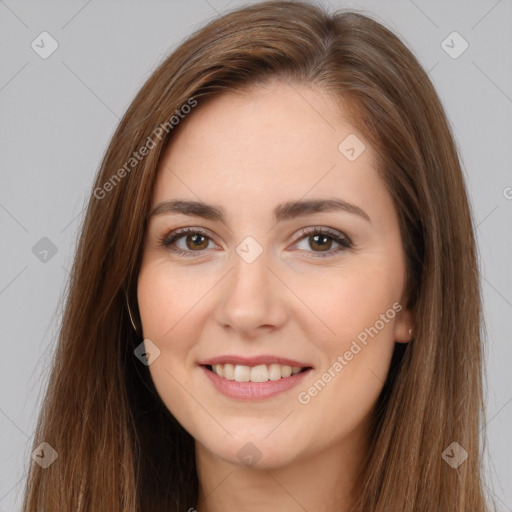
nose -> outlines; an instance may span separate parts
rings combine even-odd
[[[271,267],[266,252],[262,252],[252,263],[247,261],[237,253],[233,253],[233,266],[219,288],[219,298],[215,310],[216,323],[224,329],[237,333],[240,338],[253,339],[278,329],[286,323],[290,310],[287,302],[291,293]]]

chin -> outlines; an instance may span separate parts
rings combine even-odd
[[[290,442],[294,439],[294,435],[288,435],[283,438],[279,438],[268,436],[268,431],[265,436],[247,435],[238,435],[231,437],[227,435],[221,440],[202,443],[203,447],[215,457],[219,458],[230,464],[251,469],[273,469],[286,466],[292,463],[298,455],[296,442]],[[222,447],[221,451],[218,447]]]

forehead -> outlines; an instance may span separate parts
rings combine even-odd
[[[382,193],[383,184],[375,171],[375,154],[363,136],[350,123],[340,103],[324,91],[303,85],[275,82],[263,87],[258,86],[236,93],[230,92],[198,101],[198,106],[183,120],[163,155],[158,169],[153,196],[153,204],[176,197],[229,204],[254,200],[260,205],[298,199],[308,194],[316,196],[349,195],[352,201],[365,201],[364,197],[373,192]]]

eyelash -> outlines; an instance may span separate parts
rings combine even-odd
[[[333,250],[325,251],[305,251],[315,253],[314,258],[319,258],[330,257],[346,250],[352,248],[353,244],[347,236],[337,231],[330,228],[316,227],[302,228],[299,232],[300,236],[294,244],[294,245],[304,239],[317,235],[326,235],[341,246]],[[170,246],[178,240],[189,234],[198,234],[210,240],[212,240],[205,231],[199,228],[181,228],[159,238],[158,243],[171,252],[177,254],[187,257],[198,257],[203,250],[193,251],[184,251],[180,249],[174,249]],[[197,255],[192,253],[198,253]]]

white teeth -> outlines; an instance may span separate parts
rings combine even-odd
[[[252,367],[250,371],[250,380],[253,382],[266,382],[268,379],[268,375],[267,366],[265,365],[257,365],[259,366]]]
[[[290,377],[292,373],[292,367],[290,366],[284,365],[286,366],[282,366],[281,371],[281,375],[283,378]]]
[[[234,371],[234,380],[238,382],[246,382],[250,380],[251,375],[251,371],[250,367],[241,365],[236,365]]]
[[[268,371],[269,379],[273,381],[278,380],[281,378],[281,365],[277,364],[271,364]]]
[[[232,364],[219,365],[215,365],[214,369],[216,372],[215,368],[221,367],[222,368],[223,366],[223,375],[219,375],[222,376],[228,380],[234,380],[235,377],[234,372],[234,365]],[[219,374],[218,372],[215,373]]]
[[[274,381],[297,374],[302,371],[302,367],[292,367],[288,365],[273,364],[267,365],[263,364],[252,367],[244,365],[235,365],[229,364],[217,364],[212,366],[212,371],[218,375],[228,380],[234,380],[238,382],[265,382],[269,380]]]

